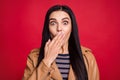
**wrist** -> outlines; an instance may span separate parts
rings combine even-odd
[[[52,64],[48,61],[50,60],[44,59],[43,60],[43,61],[47,67],[50,67],[51,65]]]

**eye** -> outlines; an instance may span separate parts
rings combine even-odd
[[[63,21],[63,25],[67,25],[68,23],[68,21]]]
[[[49,22],[50,25],[55,25],[57,23],[54,21]]]

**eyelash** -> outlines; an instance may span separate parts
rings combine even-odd
[[[66,25],[68,24],[68,21],[63,21],[63,24]]]
[[[51,25],[54,25],[58,23],[54,21],[52,21],[48,23]],[[66,25],[70,22],[66,21],[61,22],[64,24],[62,25]]]
[[[55,25],[56,22],[54,21],[49,22],[50,25]]]

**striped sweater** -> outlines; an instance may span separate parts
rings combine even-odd
[[[68,80],[68,75],[70,67],[70,58],[69,54],[58,54],[58,55],[56,59],[56,63],[61,74],[63,78],[63,80]]]

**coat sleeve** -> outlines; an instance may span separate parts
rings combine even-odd
[[[100,80],[99,76],[99,72],[96,60],[94,56],[91,51],[92,50],[85,50],[84,54],[83,58],[84,56],[84,59],[86,66],[88,74],[88,80]]]
[[[49,68],[45,65],[44,61],[41,61],[40,65],[37,67],[36,68],[37,64],[39,52],[39,49],[35,49],[31,51],[27,58],[27,63],[26,67],[24,71],[24,74],[22,80],[45,80],[49,74],[49,73],[51,70],[51,68]]]

